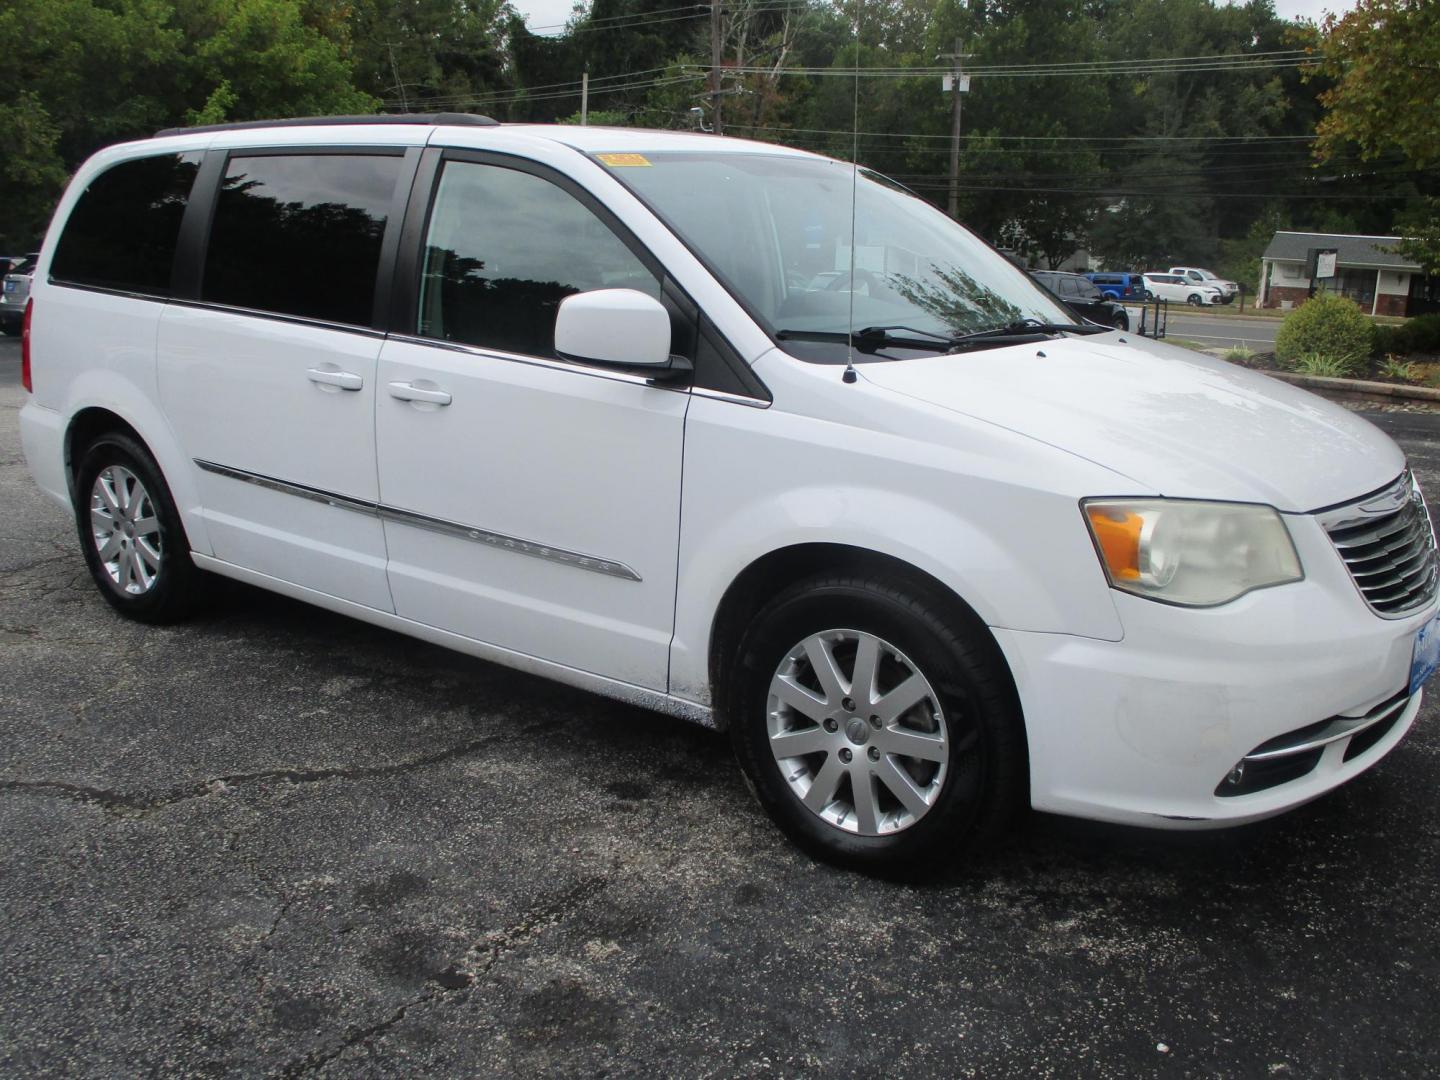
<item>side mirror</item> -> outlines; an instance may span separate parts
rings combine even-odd
[[[570,295],[561,301],[555,322],[555,350],[564,359],[620,368],[661,372],[672,369],[670,350],[671,326],[669,312],[656,298],[632,289],[602,289]]]

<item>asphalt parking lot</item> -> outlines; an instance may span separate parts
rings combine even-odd
[[[1222,834],[1152,834],[1031,815],[1000,851],[922,886],[881,882],[815,865],[779,838],[748,795],[722,736],[508,671],[253,590],[234,587],[212,612],[178,628],[146,628],[119,620],[91,588],[68,519],[35,492],[18,449],[17,349],[0,342],[0,872],[0,1075],[168,1075],[1003,1076],[1434,1076],[1440,1047],[1440,864],[1440,714],[1428,703],[1412,736],[1382,764],[1344,789],[1274,822]],[[1429,490],[1440,492],[1440,417],[1397,413],[1377,417],[1403,441]]]

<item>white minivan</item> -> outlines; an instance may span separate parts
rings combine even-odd
[[[173,132],[100,152],[77,172],[44,243],[25,320],[23,448],[38,486],[74,513],[83,554],[103,596],[121,613],[154,623],[183,616],[212,574],[238,579],[442,645],[731,732],[743,769],[778,826],[810,852],[853,865],[916,864],[995,835],[1015,807],[1170,828],[1251,822],[1316,797],[1378,762],[1411,728],[1436,657],[1436,551],[1427,511],[1399,448],[1363,419],[1289,386],[1212,358],[1076,321],[1019,269],[920,197],[874,173],[793,149],[696,133],[499,125],[479,117],[407,116],[236,125]]]

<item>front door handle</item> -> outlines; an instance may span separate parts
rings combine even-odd
[[[441,406],[448,406],[452,400],[452,395],[444,390],[424,388],[408,382],[389,382],[388,387],[389,394],[393,397],[403,401],[420,402]]]
[[[307,370],[307,375],[311,382],[350,391],[360,391],[363,386],[363,380],[360,375],[340,370],[331,370],[320,368],[312,368]]]

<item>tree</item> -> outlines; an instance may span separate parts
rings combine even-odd
[[[1336,80],[1319,98],[1326,111],[1318,125],[1314,153],[1317,163],[1329,162],[1354,147],[1362,161],[1382,160],[1397,150],[1434,194],[1434,168],[1440,164],[1440,32],[1440,3],[1435,0],[1362,0],[1344,17],[1328,14],[1321,28],[1316,74]],[[1427,274],[1440,276],[1440,198],[1430,197],[1401,216],[1398,225],[1407,236],[1394,250],[1420,264]]]
[[[1328,161],[1353,143],[1363,160],[1377,159],[1389,148],[1398,147],[1418,171],[1440,165],[1440,3],[1435,0],[1361,0],[1341,19],[1330,13],[1322,24],[1316,73],[1336,80],[1319,98],[1326,111],[1316,128],[1315,154],[1318,161]]]
[[[377,100],[354,87],[344,40],[323,0],[190,0],[173,8],[157,0],[9,0],[0,13],[0,153],[0,205],[5,206],[4,246],[24,248],[36,243],[68,173],[95,150],[110,143],[152,135],[158,128],[196,122],[373,111]]]

